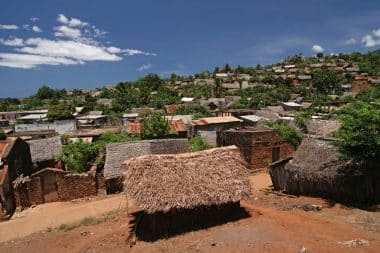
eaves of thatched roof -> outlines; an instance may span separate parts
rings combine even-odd
[[[187,153],[175,155],[149,155],[130,159],[124,162],[125,172],[124,188],[128,198],[132,200],[134,204],[148,213],[167,212],[174,209],[191,209],[201,206],[219,205],[224,203],[233,202],[237,202],[250,196],[250,187],[248,179],[248,171],[240,155],[239,149],[235,146],[218,148],[192,153]]]
[[[29,144],[31,156],[33,162],[37,162],[46,161],[54,159],[54,156],[58,154],[62,149],[62,147],[61,140],[59,136],[49,138],[27,141],[28,145]]]

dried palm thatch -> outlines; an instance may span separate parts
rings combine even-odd
[[[198,152],[173,155],[149,155],[130,159],[124,162],[125,169],[124,176],[124,188],[127,196],[131,198],[138,207],[150,214],[160,212],[166,213],[171,210],[192,209],[196,207],[203,206],[219,205],[224,203],[237,202],[250,196],[250,187],[248,179],[248,171],[240,155],[239,149],[235,146],[228,147],[218,148]]]
[[[288,158],[271,165],[270,170],[271,179],[276,190],[286,191],[288,194],[318,196],[345,202],[375,202],[380,200],[380,187],[378,186],[380,182],[380,173],[373,171],[367,170],[360,165],[350,161],[341,160],[339,151],[333,146],[325,141],[312,138],[308,138],[303,141],[294,155],[293,159]]]

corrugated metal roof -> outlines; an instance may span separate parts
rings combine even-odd
[[[176,132],[185,132],[187,131],[186,127],[184,123],[181,119],[177,120],[170,120],[169,122],[171,131]]]
[[[132,122],[128,122],[127,127],[127,133],[130,134],[140,134],[141,132],[141,123],[137,121],[133,122],[132,120]]]
[[[192,120],[191,123],[193,125],[198,125],[217,124],[230,123],[237,122],[241,122],[242,120],[232,116],[226,116],[222,117],[211,117],[201,118],[198,120]]]
[[[24,120],[34,120],[43,119],[47,118],[47,114],[45,113],[43,114],[31,114],[21,117],[20,117],[17,119]]]

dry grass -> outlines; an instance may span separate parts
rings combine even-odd
[[[134,158],[127,160],[124,164],[126,171],[124,174],[125,178],[124,184],[127,195],[133,199],[136,205],[149,213],[162,212],[167,212],[172,209],[191,209],[198,206],[204,206],[217,205],[230,202],[237,202],[250,196],[250,187],[248,179],[248,170],[245,166],[238,149],[235,145],[229,147],[217,148],[199,152],[174,155],[151,155]]]

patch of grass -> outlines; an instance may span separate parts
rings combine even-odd
[[[58,228],[58,230],[65,232],[72,230],[80,226],[76,224],[61,224]]]
[[[80,225],[88,226],[90,225],[97,224],[97,220],[95,218],[87,217],[85,218],[80,221]]]

